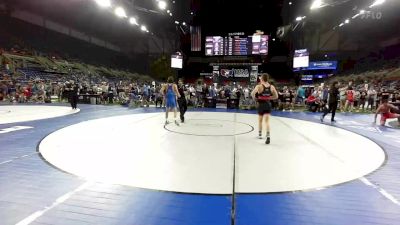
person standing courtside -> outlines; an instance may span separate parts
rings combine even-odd
[[[269,78],[268,74],[264,74],[261,76],[260,83],[255,88],[252,92],[252,96],[253,100],[258,102],[259,128],[259,137],[261,140],[263,127],[263,121],[265,117],[265,123],[267,132],[266,135],[267,139],[266,140],[266,144],[270,144],[270,115],[272,110],[272,106],[271,101],[277,99],[278,99],[278,93],[273,85],[272,85],[268,82]]]
[[[78,95],[78,93],[79,89],[77,84],[72,80],[70,82],[66,84],[65,90],[68,92],[69,100],[69,101],[71,105],[72,109],[77,109]]]
[[[185,120],[185,118],[184,116],[187,110],[187,103],[185,95],[186,88],[185,87],[182,79],[179,79],[178,84],[178,91],[180,95],[179,99],[178,97],[178,102],[180,113],[180,119],[183,124]]]
[[[332,113],[331,122],[335,122],[335,116],[338,104],[339,99],[339,95],[340,93],[338,87],[338,82],[334,82],[331,87],[329,91],[328,104],[328,108],[325,108],[324,113],[320,119],[322,123],[325,117],[328,113]]]
[[[162,86],[161,93],[165,96],[166,108],[166,118],[165,125],[169,124],[168,117],[169,112],[172,111],[174,112],[174,117],[175,123],[178,127],[179,125],[179,124],[176,118],[177,114],[177,97],[180,98],[180,93],[179,95],[178,89],[176,84],[174,84],[174,80],[173,77],[169,77],[167,80],[167,84],[165,84]]]

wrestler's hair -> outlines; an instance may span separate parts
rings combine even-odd
[[[267,82],[269,81],[269,74],[268,73],[264,73],[264,75],[263,73],[261,77],[262,81]]]
[[[167,83],[173,83],[174,82],[174,78],[171,76],[167,78]]]

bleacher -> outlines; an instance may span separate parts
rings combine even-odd
[[[51,72],[43,71],[39,69],[31,68],[24,68],[20,69],[17,69],[17,71],[23,74],[27,80],[38,80],[36,79],[43,80],[57,80],[61,78],[60,74],[56,74]]]
[[[47,30],[41,27],[26,23],[12,18],[0,17],[0,19],[9,20],[4,22],[7,26],[0,26],[0,46],[9,49],[16,47],[25,54],[22,55],[40,56],[44,56],[50,59],[57,59],[55,60],[66,59],[69,61],[76,61],[83,62],[97,66],[106,66],[107,68],[111,68],[143,72],[146,70],[147,63],[146,58],[139,55],[135,55],[129,56],[124,53],[117,52],[88,43],[59,33]],[[8,26],[13,26],[12,30],[5,28]]]

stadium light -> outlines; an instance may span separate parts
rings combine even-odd
[[[170,10],[167,10],[168,15],[170,12]]]
[[[130,24],[134,25],[138,25],[137,19],[135,17],[131,17],[129,20]]]
[[[368,7],[370,8],[383,4],[386,0],[375,0],[375,2],[370,6]]]
[[[169,15],[172,17],[173,15],[170,11]]]
[[[110,7],[111,5],[111,1],[109,0],[95,0],[95,1],[99,6],[103,7],[107,8],[105,7]]]
[[[312,10],[317,9],[323,7],[323,3],[322,0],[314,0],[314,1],[311,6],[310,9]]]
[[[158,1],[158,6],[161,10],[165,10],[167,7],[167,3],[165,1],[161,0]]]
[[[117,16],[121,18],[126,18],[127,16],[125,11],[122,7],[118,7],[114,9],[116,10],[114,11]]]
[[[147,29],[145,25],[142,25],[141,28],[142,31],[147,31]]]

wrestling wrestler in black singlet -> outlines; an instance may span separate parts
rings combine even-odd
[[[265,114],[270,114],[272,110],[271,97],[272,97],[271,86],[267,86],[261,83],[263,90],[257,97],[258,105],[258,113],[261,117],[262,116]]]
[[[269,122],[270,116],[272,109],[272,105],[271,101],[276,99],[278,98],[278,94],[274,86],[269,83],[268,81],[269,77],[268,74],[265,74],[261,76],[260,83],[255,88],[252,93],[253,100],[257,101],[258,105],[259,123],[259,136],[260,140],[262,138],[262,134],[263,126],[262,126],[264,118],[265,118],[265,124],[267,132],[266,135],[267,139],[266,140],[266,144],[270,144],[270,126]]]

